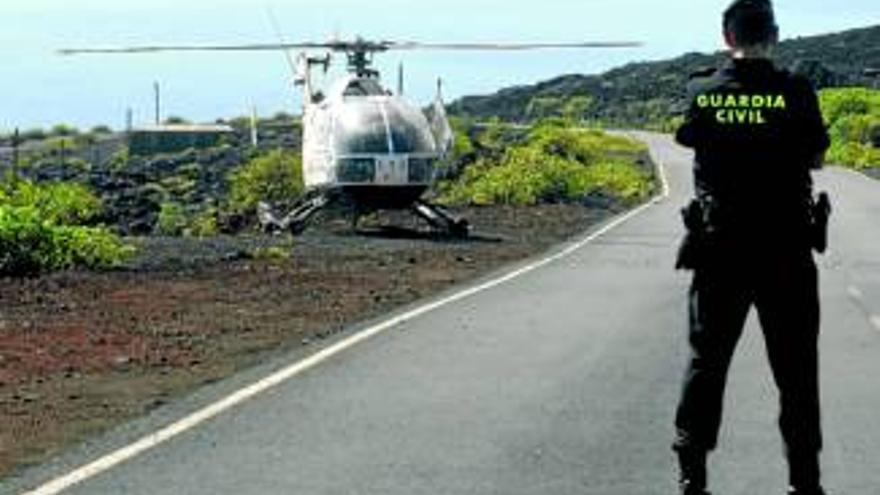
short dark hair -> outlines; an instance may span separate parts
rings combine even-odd
[[[766,44],[772,41],[778,30],[772,5],[770,0],[735,0],[724,13],[723,22],[723,27],[726,32],[732,33],[738,46],[752,46]]]

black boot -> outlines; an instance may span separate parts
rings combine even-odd
[[[681,495],[711,495],[710,492],[706,491],[704,487],[700,487],[691,484],[687,481],[681,481],[680,484],[680,491]]]
[[[790,486],[788,492],[791,495],[824,495],[825,493],[821,486],[820,479],[820,474],[819,457],[818,453],[798,454],[793,454],[789,453],[789,470]]]
[[[825,493],[821,486],[805,489],[790,486],[788,492],[789,495],[825,495]]]
[[[678,455],[680,470],[680,476],[679,483],[681,495],[711,495],[706,490],[707,479],[706,462],[706,452],[702,451],[693,451],[679,450]]]

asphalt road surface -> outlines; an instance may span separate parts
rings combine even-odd
[[[446,305],[375,336],[132,459],[77,484],[66,493],[79,494],[504,494],[658,495],[675,493],[675,462],[670,447],[673,414],[686,355],[685,296],[690,277],[671,268],[681,230],[677,211],[690,194],[690,154],[664,136],[644,135],[670,181],[670,196],[567,256],[510,281]],[[836,203],[830,253],[820,259],[823,318],[821,349],[826,449],[823,455],[827,485],[830,494],[880,494],[880,283],[880,183],[850,172],[831,168],[816,175],[819,187],[830,191]],[[710,480],[714,493],[725,495],[784,494],[785,470],[776,423],[777,397],[753,312],[732,368],[720,449],[710,459]]]

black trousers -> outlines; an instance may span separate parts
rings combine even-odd
[[[689,297],[689,339],[691,351],[675,421],[677,436],[674,447],[678,451],[708,452],[715,448],[722,417],[723,398],[729,366],[751,305],[757,309],[774,378],[780,394],[779,425],[789,458],[815,455],[822,447],[818,377],[818,357],[819,311],[817,270],[810,251],[792,256],[788,254],[754,257],[747,262],[737,262],[718,255],[695,271]],[[730,254],[738,251],[724,250]]]

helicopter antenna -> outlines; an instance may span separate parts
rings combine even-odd
[[[271,5],[266,5],[266,13],[272,27],[282,46],[288,45],[273,10]],[[290,70],[295,79],[297,75],[297,67],[289,48],[285,48],[283,51]]]

